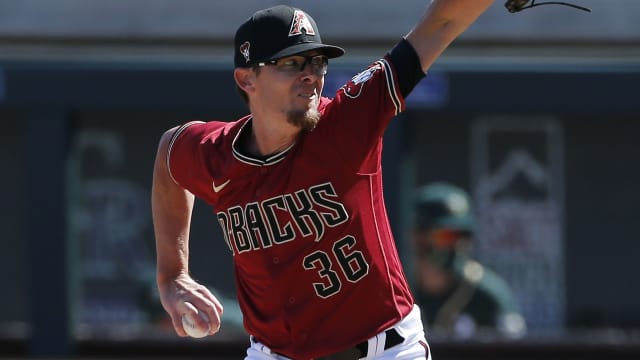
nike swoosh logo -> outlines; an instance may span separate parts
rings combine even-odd
[[[230,179],[227,180],[227,181],[223,183],[218,186],[217,187],[214,181],[212,181],[212,183],[214,192],[218,193],[219,192],[224,188],[230,183]]]

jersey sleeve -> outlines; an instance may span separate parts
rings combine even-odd
[[[203,153],[207,150],[207,145],[217,129],[221,128],[226,123],[218,122],[209,122],[193,121],[180,126],[175,132],[170,141],[167,153],[167,168],[173,181],[198,197],[204,197],[210,192],[211,176],[209,170],[209,165],[205,160]]]
[[[377,163],[382,144],[382,137],[390,121],[405,109],[405,100],[400,90],[394,67],[390,60],[389,56],[385,56],[356,75],[336,92],[336,96],[327,107],[326,112],[327,118],[331,132],[330,136],[345,165],[358,167],[360,171],[369,172],[377,172]]]
[[[356,75],[337,91],[336,98],[344,111],[352,123],[356,125],[367,125],[371,128],[383,131],[391,118],[404,110],[405,102],[399,87],[395,69],[388,55],[372,64],[367,68]]]

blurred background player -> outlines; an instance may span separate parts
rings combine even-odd
[[[511,338],[521,337],[527,331],[524,319],[517,310],[510,288],[500,276],[472,258],[472,240],[474,233],[474,219],[468,194],[463,190],[448,183],[431,183],[418,188],[416,193],[414,241],[415,267],[415,291],[416,301],[422,308],[425,325],[433,333],[448,337],[467,338],[483,332],[497,334]]]

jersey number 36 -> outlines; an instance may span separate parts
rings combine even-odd
[[[362,252],[354,249],[357,240],[352,236],[347,236],[334,243],[331,254],[321,250],[316,251],[306,256],[303,261],[303,265],[306,270],[316,270],[322,281],[313,283],[317,295],[322,298],[327,298],[339,292],[342,286],[341,278],[337,271],[341,271],[345,278],[350,282],[355,283],[368,274],[369,266],[364,257]],[[335,263],[339,266],[336,268]]]

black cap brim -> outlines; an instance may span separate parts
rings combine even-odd
[[[297,44],[284,49],[271,56],[269,60],[273,60],[306,52],[308,51],[317,50],[319,51],[328,58],[336,58],[344,55],[345,51],[341,48],[336,46],[324,44],[316,43],[304,43],[300,44]]]

